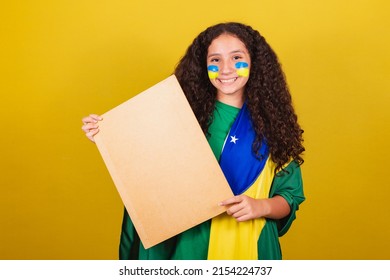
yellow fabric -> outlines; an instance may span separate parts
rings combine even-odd
[[[265,218],[260,218],[242,222],[238,222],[232,217],[224,213],[212,219],[210,234],[210,238],[208,254],[208,259],[213,260],[258,260],[257,242],[260,235],[261,231],[265,224]],[[269,157],[263,170],[252,186],[243,194],[253,198],[260,199],[268,198],[269,193],[274,176],[275,165]]]

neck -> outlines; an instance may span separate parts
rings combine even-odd
[[[242,107],[244,103],[244,99],[242,95],[233,95],[217,94],[217,100],[225,104],[235,107],[240,108]]]

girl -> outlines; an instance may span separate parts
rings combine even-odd
[[[304,162],[301,156],[304,150],[302,134],[303,132],[298,123],[284,75],[275,53],[260,34],[249,26],[239,23],[223,23],[209,27],[197,36],[175,69],[175,74],[185,94],[232,189],[235,196],[219,203],[228,209],[225,213],[190,229],[166,241],[146,250],[143,246],[126,211],[123,219],[120,249],[120,259],[281,259],[282,255],[278,237],[287,232],[296,216],[296,212],[304,199],[300,166]],[[83,118],[83,130],[91,141],[98,130],[97,120],[102,120],[97,114]]]

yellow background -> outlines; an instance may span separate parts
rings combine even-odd
[[[286,74],[300,122],[305,131],[305,163],[303,169],[305,192],[307,197],[290,232],[281,239],[285,259],[390,259],[390,202],[389,165],[390,77],[389,0],[342,1],[290,1],[162,1],[28,0],[7,2],[0,8],[0,92],[0,118],[1,126],[0,149],[0,259],[116,259],[123,207],[119,197],[95,145],[87,140],[81,130],[81,118],[90,113],[103,113],[170,75],[176,64],[196,35],[208,26],[223,21],[240,21],[251,25],[263,34],[279,56]]]

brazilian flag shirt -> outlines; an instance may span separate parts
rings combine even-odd
[[[281,171],[274,175],[274,165],[269,157],[264,159],[263,169],[251,186],[242,193],[255,198],[266,198],[278,195],[284,197],[290,206],[290,214],[282,220],[274,220],[261,218],[239,223],[225,213],[213,219],[209,220],[186,231],[148,249],[144,248],[125,209],[124,213],[119,252],[120,259],[161,260],[173,259],[186,260],[227,259],[282,259],[279,237],[287,232],[296,216],[296,212],[304,199],[302,180],[300,168],[296,162],[292,161],[285,167],[285,171]],[[209,129],[207,139],[214,154],[219,161],[227,141],[234,144],[241,139],[232,134],[228,140],[229,133],[240,113],[240,109],[217,101],[213,115],[213,119]]]

